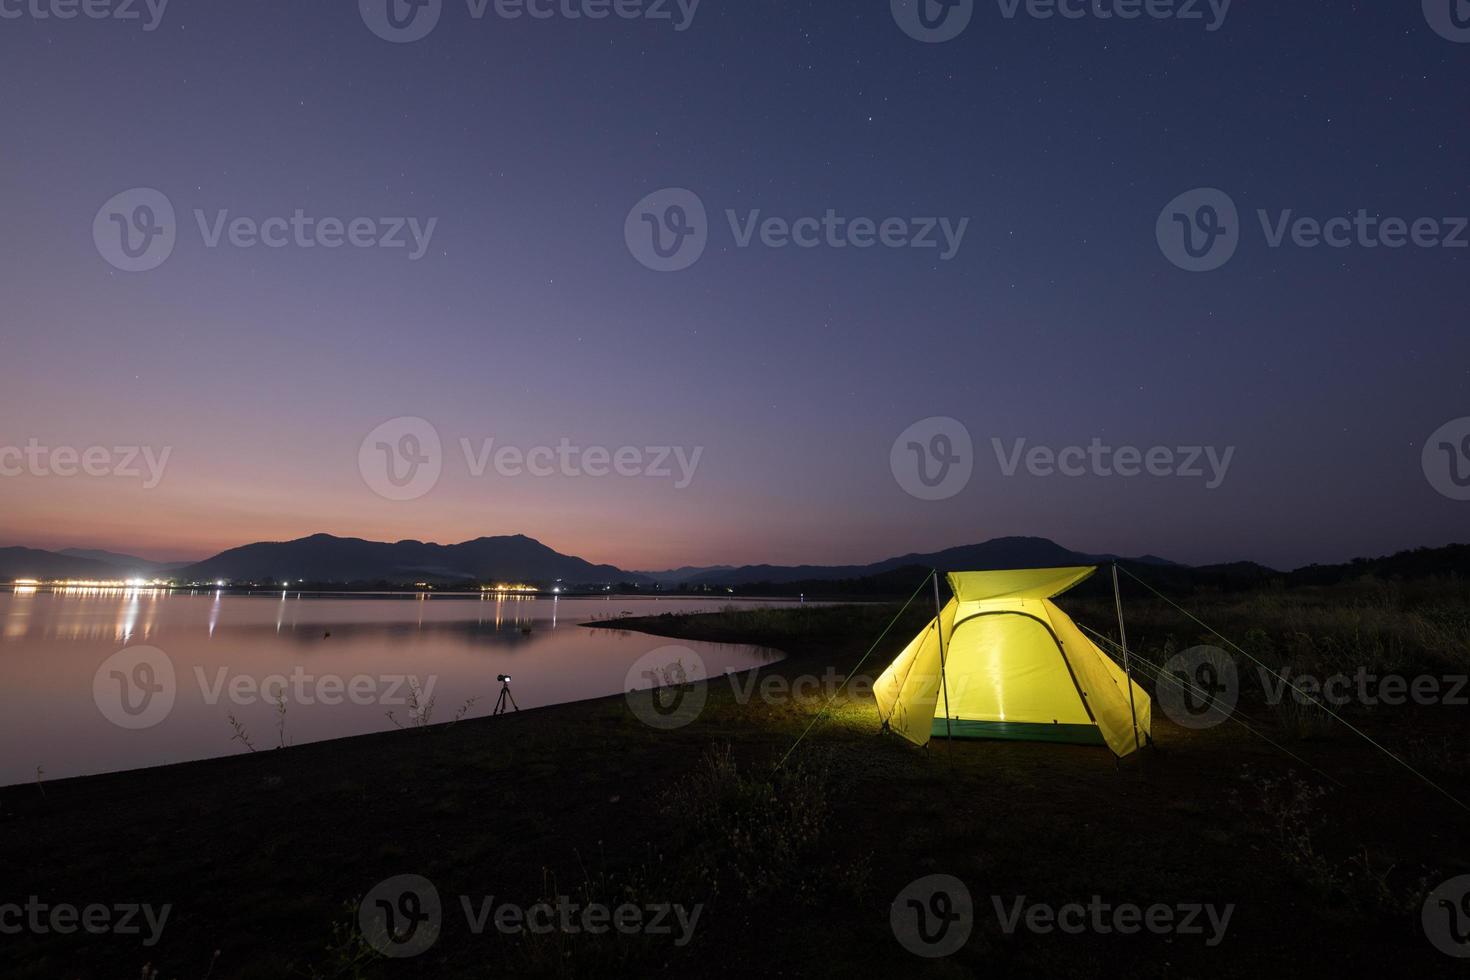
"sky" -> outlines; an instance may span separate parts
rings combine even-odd
[[[160,559],[200,558],[236,544],[316,533],[443,542],[522,532],[565,552],[627,568],[757,562],[853,563],[1024,533],[1083,551],[1157,555],[1192,563],[1251,559],[1284,568],[1464,540],[1470,509],[1470,350],[1468,265],[1470,32],[1435,4],[1299,0],[1288,4],[1188,5],[1203,17],[1102,17],[1130,0],[1101,0],[1070,18],[1002,0],[918,11],[910,0],[705,0],[697,5],[621,0],[617,10],[658,16],[569,17],[614,8],[597,0],[535,0],[539,18],[469,0],[355,2],[129,4],[139,18],[53,17],[52,0],[0,0],[0,378],[0,545],[108,548]],[[1359,215],[1324,245],[1309,223]]]

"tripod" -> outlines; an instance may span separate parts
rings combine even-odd
[[[507,699],[511,708],[518,712],[518,707],[513,696],[510,691],[508,678],[500,680],[502,685],[493,715],[500,715],[506,711]]]

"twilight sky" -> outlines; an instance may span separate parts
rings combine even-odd
[[[1205,562],[1250,558],[1285,567],[1465,539],[1470,503],[1442,491],[1420,457],[1429,434],[1470,414],[1467,249],[1306,245],[1310,228],[1272,248],[1267,233],[1283,216],[1433,218],[1439,237],[1470,241],[1451,218],[1470,214],[1470,46],[1439,35],[1418,2],[1237,3],[1215,31],[1206,20],[1006,17],[999,0],[977,0],[969,28],[948,43],[920,43],[900,29],[888,0],[703,0],[685,30],[666,20],[505,18],[445,0],[435,29],[411,44],[380,39],[355,2],[169,3],[153,31],[141,21],[37,18],[51,0],[0,0],[0,296],[0,545],[112,548],[159,558],[195,558],[241,543],[317,533],[446,541],[521,531],[564,551],[634,569],[706,563],[860,561],[1014,534],[1046,535],[1070,547]],[[776,247],[741,234],[757,218],[900,218],[907,235],[936,217],[965,230],[957,249],[904,247]],[[1239,209],[1237,252],[1213,272],[1180,269],[1155,235],[1165,205],[1194,188],[1219,188]],[[1194,446],[1231,454],[1224,476],[1126,475],[1072,453],[1080,477],[996,458],[1022,447],[1180,447],[1158,470],[1185,468]],[[303,247],[294,230],[250,248],[218,223],[293,217],[370,220],[374,241],[402,217],[433,233],[404,247]],[[956,419],[972,439],[971,477],[942,500],[919,499],[901,432],[931,416]],[[691,190],[707,211],[705,252],[679,272],[648,269],[650,224],[678,224],[666,188]],[[67,460],[16,462],[25,448],[106,447],[114,470],[132,445],[168,455],[161,477],[67,474]],[[634,447],[620,475],[539,454],[542,476],[474,458],[491,438],[495,449]],[[123,271],[120,231],[164,226],[133,188],[156,189],[174,208],[173,251],[151,271]],[[402,501],[370,470],[381,452],[435,461],[433,488]],[[701,453],[686,487],[674,455],[659,475],[660,446]],[[427,446],[404,416],[429,421],[442,449]],[[925,450],[957,450],[919,426]]]

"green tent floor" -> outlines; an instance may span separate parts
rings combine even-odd
[[[931,730],[932,736],[972,739],[1040,741],[1093,745],[1106,745],[1098,726],[1088,724],[1027,723],[977,720],[934,717]]]

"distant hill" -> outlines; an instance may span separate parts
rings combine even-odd
[[[667,584],[697,586],[731,586],[764,583],[779,585],[807,582],[822,583],[869,578],[916,566],[943,571],[1052,567],[1100,563],[1114,560],[1117,556],[1088,554],[1070,550],[1046,538],[1034,537],[1005,537],[970,545],[959,546],[932,553],[913,553],[863,565],[829,566],[816,565],[784,566],[770,565],[724,566],[707,569],[683,569],[670,572],[648,573],[653,579]],[[1175,566],[1170,562],[1151,555],[1122,560],[1145,565]]]
[[[0,582],[20,578],[115,579],[137,575],[166,576],[181,582],[303,582],[316,585],[404,584],[421,581],[445,584],[511,582],[546,585],[560,581],[568,587],[622,585],[642,590],[824,595],[883,596],[905,593],[931,569],[946,571],[1049,567],[1120,562],[1158,588],[1177,594],[1202,589],[1235,591],[1277,584],[1284,586],[1328,585],[1370,576],[1386,579],[1459,576],[1470,579],[1470,543],[1418,549],[1334,565],[1312,565],[1286,573],[1249,561],[1190,567],[1150,555],[1131,558],[1073,551],[1043,537],[1008,537],[926,553],[912,553],[862,565],[766,565],[687,567],[658,572],[632,572],[566,555],[524,535],[486,537],[447,546],[417,541],[381,542],[321,534],[286,542],[262,542],[231,549],[196,564],[160,563],[103,550],[76,549],[54,552],[18,547],[0,548]],[[1102,575],[1079,588],[1079,594],[1111,588]]]
[[[449,546],[410,540],[389,543],[319,534],[293,541],[250,544],[224,552],[178,571],[175,576],[184,581],[305,581],[313,583],[346,583],[372,581],[407,582],[513,582],[550,583],[559,580],[577,584],[610,583],[624,580],[628,574],[610,565],[597,565],[558,552],[524,535],[485,537]]]
[[[643,571],[631,573],[641,579],[664,585],[676,585],[697,580],[712,574],[733,569],[737,566],[725,565],[716,566],[685,566],[680,568],[661,571]]]
[[[1378,558],[1361,558],[1339,565],[1310,565],[1293,571],[1286,577],[1290,585],[1330,584],[1367,575],[1388,579],[1411,579],[1429,577],[1470,576],[1470,544],[1455,544],[1442,547],[1413,549]]]
[[[93,559],[22,547],[0,547],[0,581],[8,582],[18,578],[73,579],[94,580],[116,578],[119,573],[115,566]]]
[[[82,549],[71,548],[61,550],[56,554],[101,562],[115,567],[118,571],[150,576],[171,572],[186,567],[190,562],[159,562],[130,555],[95,549]]]

